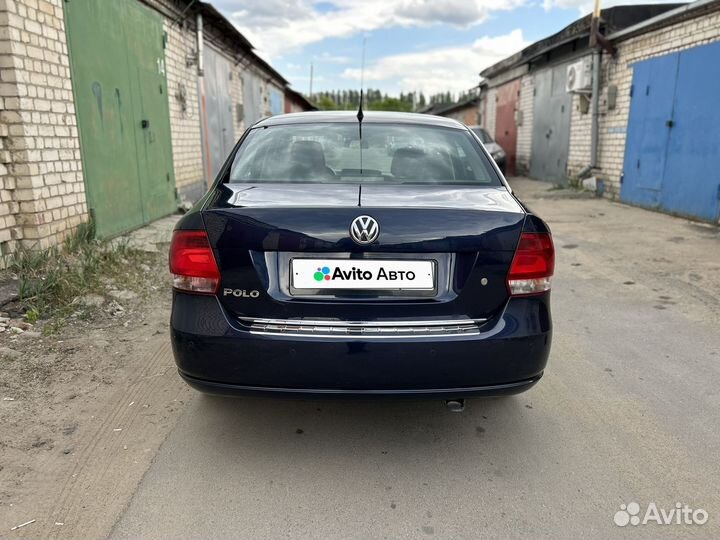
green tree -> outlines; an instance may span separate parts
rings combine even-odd
[[[317,105],[320,110],[334,110],[338,108],[336,102],[331,98],[329,94],[323,94],[315,101]]]
[[[400,92],[396,97],[383,92],[378,89],[368,88],[363,91],[363,106],[368,110],[401,111],[410,111],[422,109],[428,105],[448,105],[455,102],[455,96],[449,91],[437,93],[427,96],[422,92]],[[310,98],[322,110],[356,110],[360,102],[360,91],[355,89],[346,89],[317,92]],[[460,100],[469,96],[469,92],[461,92],[456,98]]]
[[[418,99],[416,104],[418,109],[424,108],[427,104],[426,99],[424,93],[420,92],[419,95]]]
[[[412,109],[412,104],[405,101],[401,101],[400,99],[391,97],[386,97],[381,100],[373,102],[371,106],[367,107],[373,110],[384,111],[389,111],[410,112]]]

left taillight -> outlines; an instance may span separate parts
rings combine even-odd
[[[174,231],[170,248],[169,261],[170,271],[172,275],[174,288],[183,291],[202,294],[215,294],[218,288],[220,280],[220,273],[213,254],[206,231],[199,230],[178,230]]]

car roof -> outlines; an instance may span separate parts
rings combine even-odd
[[[277,115],[265,118],[257,122],[253,127],[264,127],[276,125],[327,123],[350,123],[357,122],[357,111],[315,111]],[[464,125],[457,121],[449,118],[425,114],[376,111],[363,111],[363,124],[371,123],[411,124],[460,129],[467,129]]]

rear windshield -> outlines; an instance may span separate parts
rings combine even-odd
[[[253,129],[236,154],[230,173],[230,182],[241,183],[286,182],[337,183],[400,183],[501,185],[490,164],[470,134],[466,130],[413,125],[363,124],[361,137],[358,123],[311,124],[280,125]]]

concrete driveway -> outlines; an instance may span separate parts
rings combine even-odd
[[[359,538],[708,538],[720,536],[720,415],[720,238],[719,229],[596,199],[567,197],[566,192],[548,191],[548,185],[515,178],[513,184],[532,209],[548,221],[555,235],[557,268],[553,291],[555,335],[549,367],[543,380],[528,393],[509,398],[470,401],[464,414],[449,413],[440,402],[300,401],[213,398],[197,394],[189,401],[110,537],[115,538]],[[614,523],[615,514],[631,502],[638,502],[640,519],[651,503],[668,513],[678,503],[709,514],[705,525],[643,523],[621,527]]]

